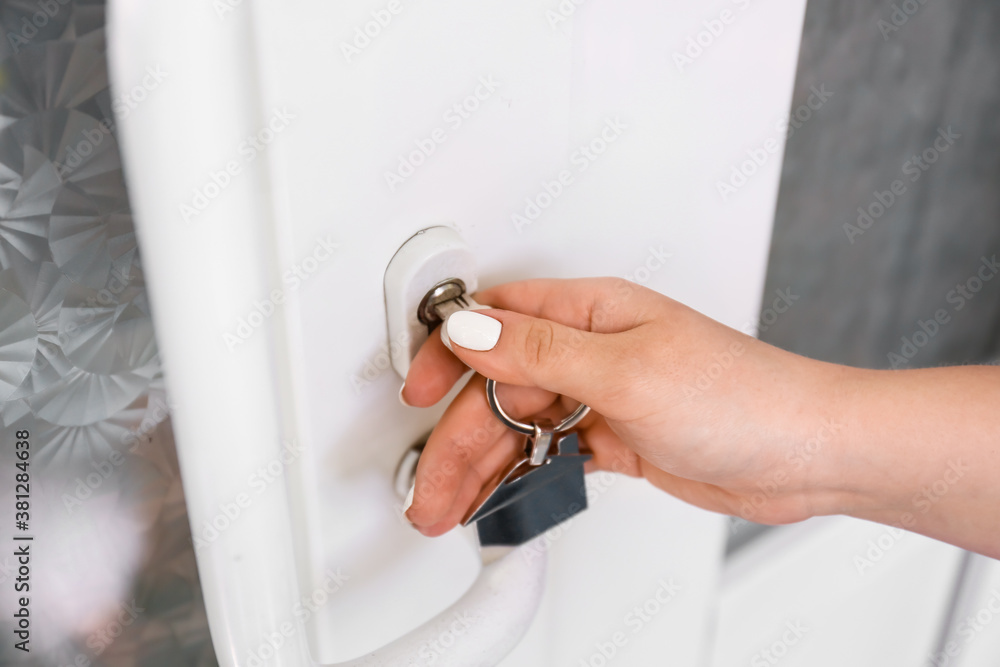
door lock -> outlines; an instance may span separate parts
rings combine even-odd
[[[477,261],[472,251],[455,230],[449,227],[439,226],[422,230],[407,240],[390,260],[385,272],[384,283],[388,344],[393,367],[404,380],[411,361],[419,348],[435,328],[451,314],[460,310],[485,308],[469,296],[478,288]],[[450,348],[450,342],[442,326],[442,341]]]
[[[421,302],[418,312],[418,319],[428,327],[429,336],[435,327],[442,324],[451,314],[463,310],[481,310],[489,307],[480,304],[467,294],[464,282],[457,278],[449,278],[436,285],[425,296]],[[451,344],[446,329],[442,325],[440,335],[443,343],[451,350]]]

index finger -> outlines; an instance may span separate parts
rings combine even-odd
[[[649,295],[660,295],[627,280],[616,278],[586,278],[582,279],[534,279],[503,284],[476,293],[476,300],[484,305],[546,319],[579,329],[601,333],[615,333],[633,328],[647,319],[645,315],[654,301]],[[414,358],[400,395],[408,405],[422,407],[432,405],[446,395],[468,370],[464,363],[451,353],[440,340],[440,331],[435,329]]]
[[[655,301],[649,297],[656,293],[630,281],[620,278],[605,277],[573,279],[533,279],[502,284],[476,293],[476,300],[485,305],[555,322],[581,330],[599,333],[616,333],[629,330],[650,319]]]

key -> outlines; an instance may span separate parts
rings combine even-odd
[[[463,526],[475,522],[481,546],[515,546],[523,544],[586,509],[587,503],[584,475],[584,463],[592,457],[580,454],[578,436],[573,432],[565,432],[566,425],[559,430],[549,422],[540,420],[532,425],[533,435],[527,437],[523,454],[509,464],[499,473],[486,483],[464,519]],[[585,408],[572,418],[573,423],[586,413]],[[487,386],[488,396],[494,390],[489,381]],[[510,420],[516,427],[526,425]],[[491,408],[495,400],[494,392],[491,397]]]
[[[539,420],[532,424],[524,424],[508,416],[496,399],[496,381],[487,378],[486,393],[491,410],[503,424],[527,437],[523,453],[486,483],[463,520],[463,526],[475,522],[481,546],[505,545],[517,547],[587,508],[584,480],[584,462],[590,459],[590,455],[580,455],[578,436],[570,431],[589,411],[589,407],[581,405],[557,426],[546,420]],[[418,319],[428,327],[428,334],[451,314],[461,310],[485,309],[467,294],[465,282],[453,277],[439,283],[425,295],[418,308]],[[442,342],[451,350],[445,329],[441,327]]]

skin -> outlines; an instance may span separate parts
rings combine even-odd
[[[498,398],[509,413],[527,422],[540,415],[558,421],[580,401],[593,408],[578,428],[583,449],[595,455],[588,467],[643,477],[657,487],[698,507],[767,524],[785,524],[820,515],[841,514],[902,527],[997,559],[1000,554],[1000,367],[980,366],[891,371],[859,369],[816,361],[778,349],[719,323],[663,295],[619,278],[533,280],[502,285],[476,294],[476,300],[495,308],[479,312],[503,323],[499,342],[489,351],[474,351],[453,344],[454,354],[433,334],[415,357],[401,395],[413,407],[436,404],[471,368],[476,371],[433,431],[418,466],[414,498],[406,517],[425,536],[440,536],[459,523],[485,482],[523,449],[524,439],[498,424],[485,399],[485,376],[499,381]]]

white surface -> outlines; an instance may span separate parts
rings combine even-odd
[[[751,147],[776,134],[775,125],[788,111],[804,2],[751,5],[685,74],[678,73],[671,55],[730,3],[640,1],[584,3],[570,21],[552,29],[537,1],[409,3],[360,55],[346,63],[340,47],[381,3],[261,2],[257,22],[265,108],[286,107],[298,114],[296,122],[269,151],[280,192],[280,228],[290,230],[288,264],[307,254],[314,239],[333,232],[343,251],[299,291],[303,355],[307,360],[301,393],[308,403],[307,437],[320,461],[315,473],[325,564],[343,564],[345,552],[383,553],[398,541],[387,530],[345,531],[341,508],[365,502],[362,490],[350,500],[334,488],[353,485],[358,478],[387,479],[403,450],[434,424],[444,406],[424,411],[400,406],[395,398],[400,383],[387,364],[381,296],[381,273],[397,248],[418,229],[451,220],[478,257],[481,286],[536,276],[627,275],[737,327],[750,328],[759,307],[780,165],[773,159],[726,205],[715,189]],[[542,626],[550,628],[516,664],[546,664],[593,650],[592,634],[620,619],[601,615],[630,602],[620,591],[646,591],[665,570],[682,572],[686,595],[663,636],[677,665],[698,664],[706,632],[705,602],[713,593],[724,528],[718,517],[678,506],[651,489],[639,487],[620,500],[617,515],[589,512],[579,520],[585,554],[598,542],[610,548],[599,558],[582,558],[578,550],[555,546]],[[397,552],[424,587],[413,586],[410,616],[397,607],[373,625],[370,611],[348,604],[325,607],[317,652],[325,660],[344,659],[399,633],[457,597],[470,575],[442,578],[436,569]],[[510,219],[563,170],[570,170],[574,179],[542,216],[519,232]],[[448,134],[430,158],[392,191],[384,175],[437,128]],[[580,145],[599,136],[615,117],[629,126],[581,173],[573,157]],[[457,129],[447,123],[444,113],[492,76],[498,87]],[[372,597],[387,598],[399,581],[386,570],[366,572]],[[594,582],[615,563],[612,544],[633,545],[615,585]],[[650,633],[632,646],[637,661],[663,657]],[[356,305],[349,317],[337,298],[349,284]],[[393,500],[384,494],[385,513],[391,516]],[[665,532],[650,540],[651,525]]]
[[[412,357],[427,338],[427,326],[419,321],[417,313],[422,299],[437,284],[446,279],[458,278],[462,280],[471,295],[478,287],[478,270],[475,256],[454,229],[446,226],[435,226],[417,232],[403,244],[390,260],[383,277],[389,350],[393,367],[402,379],[406,377]]]
[[[185,1],[163,4],[124,0],[111,3],[108,27],[112,93],[134,88],[150,66],[166,72],[166,78],[135,110],[118,119],[126,174],[169,394],[181,473],[193,535],[208,545],[195,550],[216,655],[222,666],[245,665],[285,623],[293,623],[293,607],[298,598],[292,526],[283,476],[276,477],[259,492],[252,484],[258,469],[279,460],[282,438],[296,439],[282,428],[278,402],[278,379],[271,363],[275,339],[267,326],[230,350],[224,338],[249,311],[251,304],[270,291],[274,267],[270,229],[270,199],[262,160],[242,165],[242,171],[202,213],[185,223],[178,210],[233,157],[240,142],[259,125],[253,73],[247,66],[253,57],[246,15],[221,23],[210,3]],[[304,633],[279,634],[280,650],[272,665],[304,666]],[[214,521],[220,528],[215,540],[206,525]]]
[[[484,565],[475,583],[462,599],[422,626],[381,648],[377,652],[346,663],[339,663],[339,667],[402,667],[415,664],[433,664],[445,667],[492,667],[518,644],[532,622],[544,589],[546,556],[543,551],[539,557],[525,557],[524,552],[537,550],[537,540],[507,552],[505,556]]]
[[[783,528],[750,545],[730,562],[723,583],[711,665],[722,667],[737,665],[798,667],[839,667],[843,665],[923,665],[938,641],[962,554],[961,550],[926,537],[876,524],[843,517],[823,517]]]
[[[506,667],[566,665],[576,667],[582,662],[601,665],[602,650],[615,653],[607,665],[640,666],[649,665],[704,666],[710,641],[710,623],[726,534],[724,522],[662,493],[652,492],[645,482],[596,472],[588,477],[590,509],[552,532],[547,541],[550,560],[547,590],[536,621],[525,640],[502,665]],[[668,595],[666,586],[676,587]]]
[[[968,570],[964,593],[958,601],[948,636],[939,651],[935,651],[932,657],[936,662],[935,667],[995,667],[1000,661],[1000,561],[973,554]]]
[[[213,636],[222,665],[243,664],[329,570],[343,569],[351,579],[310,618],[310,649],[320,662],[353,659],[399,636],[453,603],[476,577],[475,561],[452,534],[430,544],[401,523],[390,491],[392,470],[402,451],[433,424],[442,409],[414,410],[399,405],[385,337],[382,273],[399,244],[419,229],[452,219],[478,258],[483,285],[536,276],[624,275],[688,303],[733,326],[750,329],[760,301],[780,160],[771,159],[727,205],[715,186],[774,130],[789,106],[804,0],[784,4],[634,0],[589,0],[553,29],[537,0],[408,3],[351,64],[339,48],[384,5],[378,2],[246,1],[218,15],[219,3],[184,1],[167,6],[120,0],[113,7],[111,39],[115,87],[132,86],[147,65],[161,64],[170,76],[122,125],[127,171],[175,413],[181,464],[193,526],[218,512],[218,504],[244,489],[256,468],[278,455],[283,437],[304,447],[280,478],[198,559]],[[683,505],[637,482],[617,480],[554,546],[543,616],[510,664],[539,665],[590,655],[604,628],[612,637],[636,603],[662,604],[655,632],[638,633],[626,646],[630,663],[697,664],[702,655],[724,534],[722,519]],[[682,75],[672,60],[724,7],[737,18]],[[232,160],[242,171],[187,225],[177,209]],[[447,134],[430,158],[392,191],[384,175],[439,127]],[[231,351],[225,337],[277,288],[283,289],[284,305]],[[510,219],[565,173],[562,192],[537,220],[518,229]],[[280,116],[283,129],[251,160],[240,148]],[[271,664],[307,664],[297,632]],[[446,110],[478,91],[478,110],[458,125]],[[581,160],[580,146],[602,136],[610,142],[596,161]],[[664,575],[682,588],[662,603]],[[315,269],[294,283],[285,277],[309,264]]]
[[[194,27],[182,53],[157,31],[170,27],[172,19],[125,3],[117,5],[111,25],[115,88],[128,88],[148,57],[181,82],[161,93],[157,102],[122,120],[133,201],[137,208],[171,395],[180,462],[205,601],[219,664],[312,665],[303,618],[305,610],[339,592],[352,575],[330,567],[310,583],[308,495],[286,491],[286,481],[298,482],[311,459],[297,438],[293,416],[296,408],[279,395],[292,390],[287,379],[291,363],[284,341],[289,331],[280,308],[267,316],[259,331],[243,336],[225,321],[250,320],[245,309],[274,288],[274,233],[263,161],[246,165],[242,180],[234,173],[214,203],[182,223],[176,218],[177,198],[188,200],[187,185],[198,173],[176,169],[184,153],[226,156],[227,134],[210,121],[201,126],[190,117],[190,101],[204,83],[230,74],[231,88],[214,92],[213,108],[230,132],[257,131],[258,112],[253,96],[252,68],[221,57],[213,62],[219,70],[195,65],[219,46],[227,57],[247,56],[247,20],[234,19],[227,31],[217,31],[212,17],[174,7]],[[545,557],[525,566],[516,552],[484,567],[462,599],[428,622],[393,634],[394,642],[372,647],[352,665],[401,665],[428,649],[442,665],[490,665],[509,652],[526,631],[541,598]],[[184,128],[178,139],[163,143],[164,128]],[[475,560],[469,549],[454,549],[450,560]],[[377,592],[388,602],[406,589]],[[375,611],[378,597],[366,597],[364,605]],[[226,200],[230,188],[243,196]],[[204,273],[183,268],[210,266]],[[452,635],[458,620],[464,632]],[[319,244],[328,255],[331,242]],[[455,582],[454,570],[442,574]],[[417,580],[407,571],[406,583]],[[298,562],[292,551],[298,541]],[[374,613],[365,620],[375,626]]]

